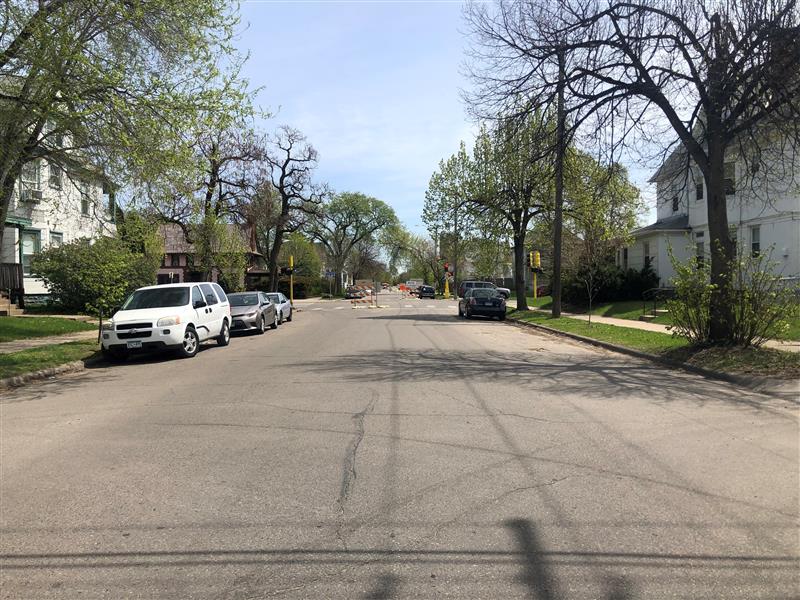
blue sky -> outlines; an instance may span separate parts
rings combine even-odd
[[[303,131],[321,155],[316,179],[328,182],[336,191],[359,191],[376,197],[390,204],[407,227],[422,232],[421,213],[428,181],[440,160],[456,152],[461,139],[471,142],[475,127],[466,114],[459,91],[470,84],[461,74],[468,39],[464,33],[461,1],[307,1],[243,0],[241,5],[242,31],[236,45],[251,56],[244,73],[254,87],[264,87],[257,100],[275,116],[262,124],[268,131],[286,123]]]

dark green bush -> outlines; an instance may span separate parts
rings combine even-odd
[[[32,262],[32,270],[37,276],[42,278],[54,301],[67,310],[98,314],[101,309],[107,315],[112,307],[120,305],[131,291],[143,286],[154,284],[161,256],[134,253],[125,242],[116,238],[104,237],[94,241],[84,238],[56,247],[47,248],[35,256]]]

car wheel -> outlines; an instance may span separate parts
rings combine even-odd
[[[281,309],[279,312],[278,324],[282,324],[283,322],[283,313]]]
[[[504,321],[506,320],[506,316],[505,314],[501,314],[498,318],[500,321]]]
[[[129,355],[128,352],[121,350],[114,350],[102,348],[102,356],[110,362],[116,363],[120,363],[126,361]]]
[[[227,321],[228,320],[224,320],[220,334],[216,339],[218,346],[227,346],[230,341],[230,327]]]
[[[458,310],[458,315],[459,317],[463,317],[463,312],[460,306],[460,304]]]
[[[469,308],[466,308],[465,311],[465,316],[467,319],[471,319],[473,317]]]
[[[190,326],[186,328],[181,346],[178,350],[179,355],[183,358],[192,358],[197,354],[199,347],[199,338],[197,332],[193,327]]]
[[[273,322],[271,325],[271,329],[275,330],[276,329],[277,329],[279,324],[278,315],[276,311],[273,318]]]
[[[259,320],[258,333],[260,334],[264,334],[266,330],[266,322],[265,317],[262,313]]]
[[[293,309],[290,308],[289,315],[286,320],[287,322],[291,322],[293,317]]]

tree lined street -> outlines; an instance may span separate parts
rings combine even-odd
[[[266,335],[236,337],[228,348],[206,347],[190,362],[148,357],[2,393],[2,548],[0,594],[3,598],[147,597],[282,598],[766,598],[789,597],[798,590],[798,423],[796,403],[493,321],[457,319],[455,302],[419,300],[381,294],[382,310],[354,309],[342,301],[304,301],[294,322]]]

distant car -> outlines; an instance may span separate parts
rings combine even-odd
[[[292,306],[288,298],[287,298],[281,293],[275,292],[277,293],[266,293],[272,303],[276,305],[276,309],[278,312],[278,320],[279,324],[285,322],[283,321],[291,322],[293,317],[293,311]]]
[[[232,331],[250,331],[254,330],[263,335],[267,327],[277,329],[279,322],[278,312],[275,305],[264,292],[249,292],[233,293],[228,295],[231,305]]]
[[[354,287],[348,287],[345,291],[345,299],[356,299],[360,298],[364,295],[362,291]]]
[[[506,319],[506,303],[505,299],[497,290],[490,288],[474,288],[466,290],[464,297],[459,300],[459,306],[458,311],[459,315],[467,318],[471,318],[476,315],[495,317],[502,321]]]
[[[104,356],[115,361],[125,360],[131,353],[162,350],[173,350],[186,359],[196,355],[202,342],[213,338],[221,346],[228,346],[230,339],[231,312],[228,298],[220,286],[212,282],[192,283],[168,284],[140,288],[131,293],[117,312],[102,325],[101,350]]]
[[[420,299],[425,298],[435,299],[435,289],[431,286],[424,285],[417,287],[416,294]]]
[[[472,289],[478,289],[482,288],[489,289],[494,289],[506,299],[510,296],[510,289],[496,286],[495,284],[491,282],[473,280],[475,281],[462,281],[458,288],[458,296],[463,298],[467,290]]]

